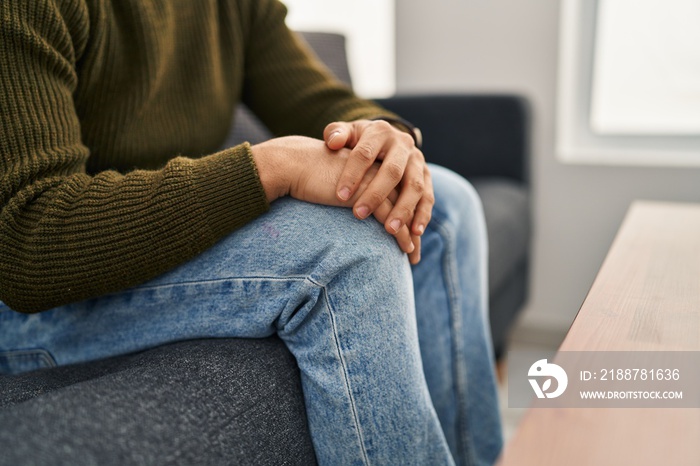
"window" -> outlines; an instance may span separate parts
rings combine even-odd
[[[574,163],[685,166],[700,166],[700,29],[696,26],[700,20],[700,2],[692,0],[562,0],[561,15],[557,143],[558,154],[563,161]]]

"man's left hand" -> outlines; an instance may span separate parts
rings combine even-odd
[[[329,149],[338,150],[344,147],[352,149],[337,186],[337,195],[340,200],[347,200],[354,195],[367,170],[377,161],[381,161],[381,165],[376,176],[361,194],[352,208],[356,218],[365,219],[381,207],[384,226],[390,234],[395,235],[406,225],[411,232],[414,248],[412,252],[405,249],[412,263],[417,263],[420,259],[420,238],[430,220],[434,203],[434,195],[431,177],[423,154],[415,145],[412,137],[385,121],[358,120],[353,122],[337,122],[329,124],[324,131],[324,139]],[[388,199],[394,188],[400,193],[396,200]],[[386,213],[387,200],[394,206]]]

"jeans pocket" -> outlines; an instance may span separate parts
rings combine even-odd
[[[21,373],[44,368],[48,368],[58,366],[52,355],[47,351],[43,349],[25,349],[21,350],[0,351],[0,374],[8,375]]]

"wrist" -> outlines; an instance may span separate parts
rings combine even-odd
[[[268,202],[270,203],[279,198],[288,195],[290,188],[290,180],[288,176],[289,172],[283,165],[286,158],[278,154],[264,142],[251,147],[251,153],[264,191]]]

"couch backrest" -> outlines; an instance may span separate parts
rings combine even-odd
[[[528,184],[527,164],[528,156],[529,112],[526,99],[520,96],[504,94],[464,94],[403,95],[377,100],[379,104],[400,115],[420,128],[423,134],[423,151],[428,161],[445,166],[470,179],[489,177],[506,178]]]
[[[341,34],[317,32],[299,32],[299,36],[309,45],[312,51],[328,68],[331,72],[343,82],[352,86],[346,53],[345,37]],[[272,134],[265,126],[245,105],[241,104],[236,108],[234,129],[228,137],[224,147],[234,146],[245,141],[255,144],[271,138]]]
[[[527,166],[528,155],[529,113],[526,99],[516,95],[479,95],[462,93],[445,95],[401,95],[376,101],[381,105],[415,124],[422,130],[424,138],[423,151],[429,161],[449,168],[470,179],[482,177],[503,177],[524,183],[528,183]],[[300,36],[327,67],[342,81],[351,86],[344,36],[336,33],[310,32],[299,32]],[[245,105],[240,105],[236,112],[234,129],[227,139],[225,148],[248,141],[253,145],[273,137],[270,132]]]

